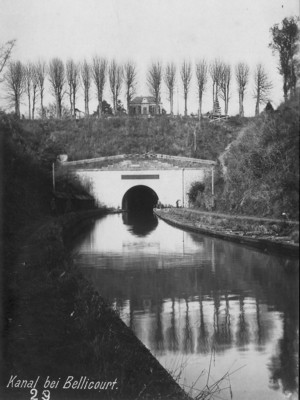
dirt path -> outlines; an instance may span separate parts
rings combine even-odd
[[[246,216],[240,215],[228,214],[212,212],[208,212],[189,208],[184,209],[187,211],[194,212],[192,213],[203,215],[215,217],[233,219],[251,221],[261,222],[274,223],[280,223],[287,222],[294,225],[299,226],[299,221],[293,220],[287,220],[289,219],[283,217],[282,219],[275,219],[263,217]]]

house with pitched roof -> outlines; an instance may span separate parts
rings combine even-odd
[[[133,116],[136,115],[158,115],[162,113],[162,103],[156,104],[155,99],[154,97],[150,96],[138,96],[134,98],[133,98],[129,105],[129,114]]]

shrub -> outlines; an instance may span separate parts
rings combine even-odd
[[[192,183],[191,187],[188,193],[189,200],[191,203],[195,203],[198,195],[200,194],[198,193],[203,193],[205,189],[205,184],[202,182],[196,182]]]

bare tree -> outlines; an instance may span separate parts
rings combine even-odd
[[[170,104],[170,114],[173,115],[174,96],[174,92],[176,81],[176,67],[174,63],[168,63],[165,70],[164,79],[166,86],[167,86]]]
[[[103,58],[97,56],[93,58],[92,69],[92,77],[96,87],[97,92],[98,106],[98,117],[101,118],[102,108],[103,93],[106,79],[107,61]]]
[[[74,61],[70,59],[66,62],[66,80],[68,87],[68,91],[67,93],[69,97],[70,108],[70,112],[71,116],[75,114],[73,114],[74,109],[73,104],[73,100],[72,85],[73,77]]]
[[[31,63],[27,63],[24,67],[25,88],[25,91],[27,95],[28,101],[28,118],[31,119],[31,104],[32,86],[33,66]]]
[[[43,61],[39,60],[36,65],[35,68],[35,72],[37,81],[37,85],[39,90],[40,97],[41,113],[43,119],[44,117],[44,108],[43,101],[44,97],[45,79],[47,74],[47,70],[46,63]]]
[[[114,114],[116,113],[117,109],[118,98],[121,90],[122,80],[122,68],[121,66],[117,64],[115,60],[112,60],[110,64],[108,74],[109,72],[109,81],[110,87],[112,94],[113,104],[113,108]]]
[[[247,85],[249,81],[249,68],[247,64],[241,62],[236,66],[235,70],[235,74],[236,80],[238,86],[239,102],[239,115],[243,117],[244,115],[244,107],[243,103]]]
[[[34,119],[36,101],[37,99],[38,77],[36,65],[32,64],[34,63],[29,62],[24,68],[25,90],[26,93],[28,98],[28,118],[30,119]]]
[[[134,94],[135,94],[136,86],[136,79],[137,75],[136,70],[136,66],[132,61],[128,61],[124,66],[123,73],[123,75],[126,93],[127,109],[128,116],[130,111],[129,106]]]
[[[91,83],[91,67],[89,63],[85,60],[81,66],[81,76],[83,84],[84,92],[85,113],[87,115],[89,115],[89,94]]]
[[[220,90],[220,85],[222,76],[222,72],[223,68],[222,63],[219,59],[215,59],[213,63],[210,65],[209,70],[211,77],[212,81],[213,95],[213,111],[215,111],[215,105],[218,104],[218,98]]]
[[[202,103],[203,95],[205,91],[207,82],[207,76],[208,68],[207,63],[204,58],[197,63],[196,64],[196,71],[197,85],[198,91],[199,111],[199,118],[201,118],[202,112]]]
[[[63,62],[58,58],[54,58],[50,61],[49,66],[49,80],[52,87],[56,102],[56,114],[57,118],[61,118],[62,114],[62,100],[64,95],[65,75],[65,70]]]
[[[4,78],[6,82],[7,92],[7,97],[10,103],[14,105],[16,117],[20,118],[20,101],[25,89],[25,78],[24,67],[20,61],[12,61],[8,63],[6,74]]]
[[[259,115],[259,108],[260,104],[263,104],[267,102],[270,91],[272,87],[272,84],[269,80],[267,74],[264,69],[262,65],[263,64],[258,64],[255,71],[254,78],[254,91],[253,96],[256,100],[255,111],[255,116]]]
[[[37,99],[38,87],[39,83],[39,79],[38,75],[37,66],[33,64],[32,65],[32,111],[31,115],[33,120],[35,117],[35,110]]]
[[[0,74],[1,74],[5,66],[8,62],[10,58],[11,54],[16,42],[16,40],[11,40],[0,46]],[[4,79],[0,79],[0,82],[4,81],[2,80]]]
[[[148,85],[150,93],[154,97],[156,105],[156,114],[158,111],[161,98],[161,94],[162,72],[162,67],[161,63],[158,61],[156,62],[151,64],[148,71],[147,80]]]
[[[184,115],[187,116],[187,101],[190,84],[192,76],[192,72],[191,63],[189,62],[184,61],[181,68],[180,73],[183,85],[184,99],[184,105],[185,103],[184,110]]]
[[[220,84],[220,96],[224,101],[224,111],[225,115],[228,115],[228,108],[230,96],[230,92],[231,74],[231,66],[228,64],[223,63],[222,68]]]
[[[66,76],[67,82],[69,89],[69,93],[70,107],[71,115],[75,116],[76,100],[76,94],[77,94],[80,82],[79,77],[80,79],[79,72],[79,64],[75,63],[72,59],[69,59],[66,64]]]

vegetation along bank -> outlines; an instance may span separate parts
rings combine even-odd
[[[215,237],[236,242],[242,244],[260,249],[266,252],[278,252],[294,256],[298,256],[299,252],[299,222],[273,219],[237,216],[232,215],[204,212],[193,209],[171,208],[165,209],[156,209],[155,212],[158,217],[175,226],[198,233],[208,234]]]

